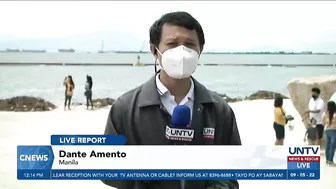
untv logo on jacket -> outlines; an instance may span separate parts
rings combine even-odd
[[[204,128],[203,130],[203,134],[204,138],[213,139],[214,139],[215,131],[215,129],[213,128]]]

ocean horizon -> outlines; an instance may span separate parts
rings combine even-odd
[[[132,65],[138,62],[138,56],[140,56],[140,63],[147,65],[152,65],[155,63],[155,59],[151,53],[117,53],[113,52],[103,53],[87,53],[83,52],[67,53],[48,52],[44,53],[32,52],[0,52],[0,65],[13,65],[17,64],[28,65],[35,65],[39,64],[52,65],[111,65],[109,66],[118,65]],[[200,64],[213,66],[215,65],[222,66],[220,65],[233,66],[265,66],[263,65],[272,66],[336,66],[336,55],[304,54],[211,54],[207,53],[200,56]]]

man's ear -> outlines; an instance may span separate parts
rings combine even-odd
[[[150,44],[150,49],[153,55],[157,60],[158,58],[158,54],[157,49],[156,49],[154,44]]]

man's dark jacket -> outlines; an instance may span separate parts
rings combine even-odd
[[[156,86],[155,75],[151,79],[142,85],[126,93],[117,99],[111,108],[108,118],[105,130],[105,134],[112,135],[116,134],[125,135],[127,140],[126,145],[173,145],[173,142],[168,140],[165,136],[165,127],[170,124],[171,116],[163,107]],[[228,104],[220,96],[213,92],[208,90],[193,78],[194,84],[194,93],[195,91],[193,117],[191,127],[194,131],[194,140],[187,145],[241,145],[240,135],[238,130],[234,113]],[[181,189],[181,181],[125,181],[103,180],[105,184],[121,189]],[[185,189],[239,189],[238,181],[218,180],[214,181],[205,180],[201,181],[185,181]],[[215,135],[214,139],[207,139],[203,137],[203,128],[215,128]]]

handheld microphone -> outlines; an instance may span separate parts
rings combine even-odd
[[[194,130],[186,127],[190,124],[191,114],[190,109],[188,106],[184,105],[179,105],[174,108],[172,115],[172,122],[170,126],[166,126],[166,133],[165,133],[168,140],[177,141],[187,141],[189,142],[193,140],[194,134]]]

